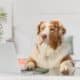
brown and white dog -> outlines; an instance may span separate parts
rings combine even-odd
[[[64,27],[61,23],[61,22],[57,20],[52,20],[54,21],[48,22],[41,21],[39,25],[38,24],[37,37],[37,42],[33,51],[33,52],[27,61],[25,67],[27,70],[32,70],[36,68],[37,67],[47,68],[53,70],[54,72],[54,73],[58,74],[71,75],[73,73],[74,69],[74,64],[69,52],[69,47],[64,41],[64,34],[66,33],[66,29]]]

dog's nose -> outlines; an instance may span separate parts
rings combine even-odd
[[[45,34],[41,36],[43,37],[41,38],[46,39],[47,37],[47,35]]]

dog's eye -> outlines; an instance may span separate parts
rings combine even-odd
[[[54,31],[53,27],[51,30],[50,28],[50,31]]]
[[[40,28],[42,29],[40,30],[44,30],[45,26],[44,26]]]

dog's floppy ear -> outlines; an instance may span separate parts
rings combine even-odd
[[[60,26],[60,31],[59,29],[60,35],[64,35],[66,32],[66,30],[62,24]]]
[[[40,22],[37,27],[37,34],[41,33],[40,32],[40,27],[44,22],[45,21],[40,21]]]

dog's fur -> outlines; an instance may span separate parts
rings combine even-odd
[[[68,75],[72,74],[74,66],[74,64],[69,52],[69,47],[64,41],[64,34],[66,33],[66,29],[64,27],[60,22],[61,21],[55,20],[51,20],[53,21],[47,22],[41,21],[37,28],[38,28],[37,31],[37,42],[33,51],[33,55],[32,53],[28,60],[27,61],[25,66],[27,70],[32,70],[36,68],[37,67],[47,68],[56,71],[54,72],[60,74],[64,74]]]

